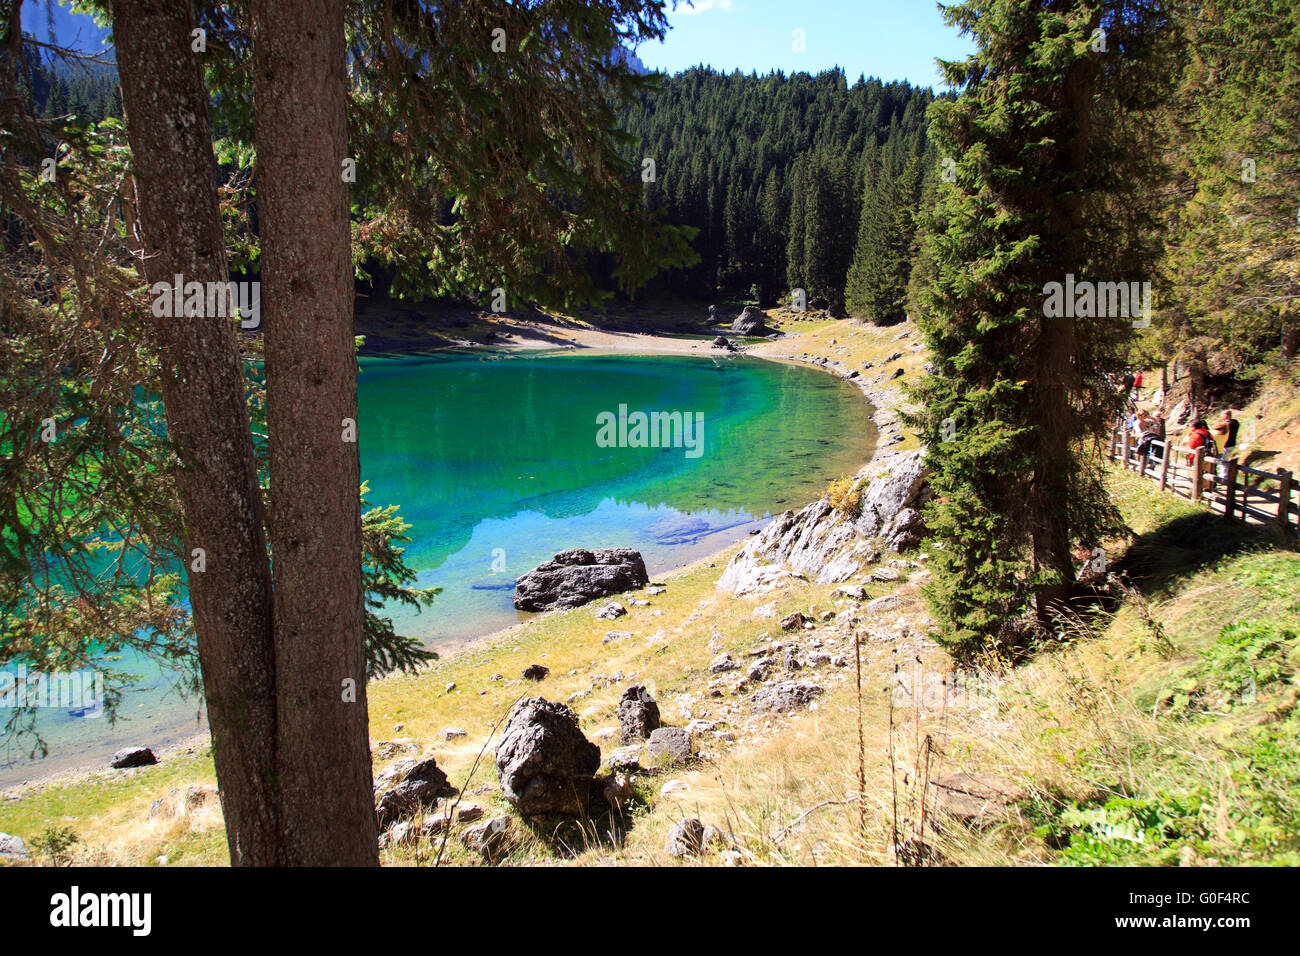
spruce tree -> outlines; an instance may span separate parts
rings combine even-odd
[[[1039,626],[1048,626],[1076,580],[1071,549],[1117,527],[1118,516],[1103,490],[1097,441],[1115,419],[1119,398],[1109,378],[1121,365],[1133,318],[1124,315],[1090,318],[1049,317],[1045,302],[1051,282],[1149,280],[1154,253],[1151,179],[1159,175],[1150,113],[1168,96],[1168,8],[1159,3],[969,0],[945,9],[945,18],[975,38],[980,49],[965,62],[943,64],[950,82],[963,90],[957,100],[932,106],[932,131],[940,157],[952,158],[956,182],[942,187],[946,228],[933,244],[938,275],[919,320],[936,368],[917,390],[935,496],[927,515],[937,542],[934,580],[926,590],[957,653],[973,653],[993,642],[1020,643],[1032,632],[1024,612],[1033,607]]]

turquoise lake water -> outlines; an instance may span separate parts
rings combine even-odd
[[[528,618],[511,604],[515,577],[566,547],[631,547],[641,552],[652,575],[717,551],[763,524],[768,515],[809,502],[833,479],[854,471],[869,457],[876,437],[867,406],[853,386],[811,368],[742,357],[565,354],[446,354],[363,359],[358,386],[360,461],[371,505],[398,504],[410,527],[406,558],[422,585],[444,588],[432,606],[417,613],[400,606],[391,611],[398,631],[441,649]],[[51,743],[51,758],[33,765],[12,749],[0,755],[0,787],[63,765],[91,762],[125,744],[161,745],[198,729],[198,703],[171,690],[174,681],[145,662],[125,661],[144,680],[126,695],[117,725],[49,710],[40,716]],[[622,448],[600,440],[600,417],[617,418],[633,423],[635,412],[678,412],[703,426],[679,447],[634,447],[635,430]]]

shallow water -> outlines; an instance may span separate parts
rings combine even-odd
[[[405,561],[417,572],[419,585],[443,587],[433,606],[417,613],[402,606],[390,609],[399,633],[414,635],[435,649],[484,634],[529,617],[512,607],[514,577],[568,547],[631,547],[641,552],[652,575],[715,552],[760,525],[768,515],[811,501],[830,480],[856,470],[870,455],[875,439],[869,408],[851,385],[809,368],[742,357],[590,355],[566,354],[446,354],[362,359],[358,389],[360,461],[371,505],[399,504],[410,529]],[[197,703],[172,691],[174,682],[146,662],[135,662],[146,682],[126,695],[117,726],[55,710],[41,713],[42,727],[51,742],[51,757],[36,764],[0,751],[0,787],[66,765],[96,761],[121,745],[162,743],[195,731]],[[601,447],[597,416],[618,414],[678,411],[703,424],[699,433],[677,433],[680,447]]]

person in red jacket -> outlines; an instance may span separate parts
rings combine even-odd
[[[1198,419],[1193,422],[1193,426],[1189,441],[1189,446],[1193,451],[1188,456],[1187,461],[1189,465],[1193,464],[1195,457],[1195,449],[1205,447],[1205,456],[1218,456],[1217,447],[1211,435],[1205,419]]]

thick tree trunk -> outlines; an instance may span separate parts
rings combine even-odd
[[[378,865],[377,832],[373,801],[363,645],[363,599],[353,299],[348,196],[341,174],[347,147],[344,0],[254,0],[254,104],[262,257],[271,490],[271,534],[275,579],[276,671],[279,691],[278,744],[286,857],[292,865]]]
[[[160,356],[168,435],[179,447],[183,466],[177,477],[184,514],[188,580],[216,768],[232,863],[239,865],[277,864],[280,826],[275,787],[276,745],[275,663],[272,634],[272,597],[262,513],[234,319],[216,316],[154,318],[150,330]],[[190,48],[196,13],[190,0],[113,0],[113,28],[144,243],[144,272],[150,282],[223,282],[227,276],[205,90],[199,57]],[[197,571],[192,552],[201,547],[206,570]]]

